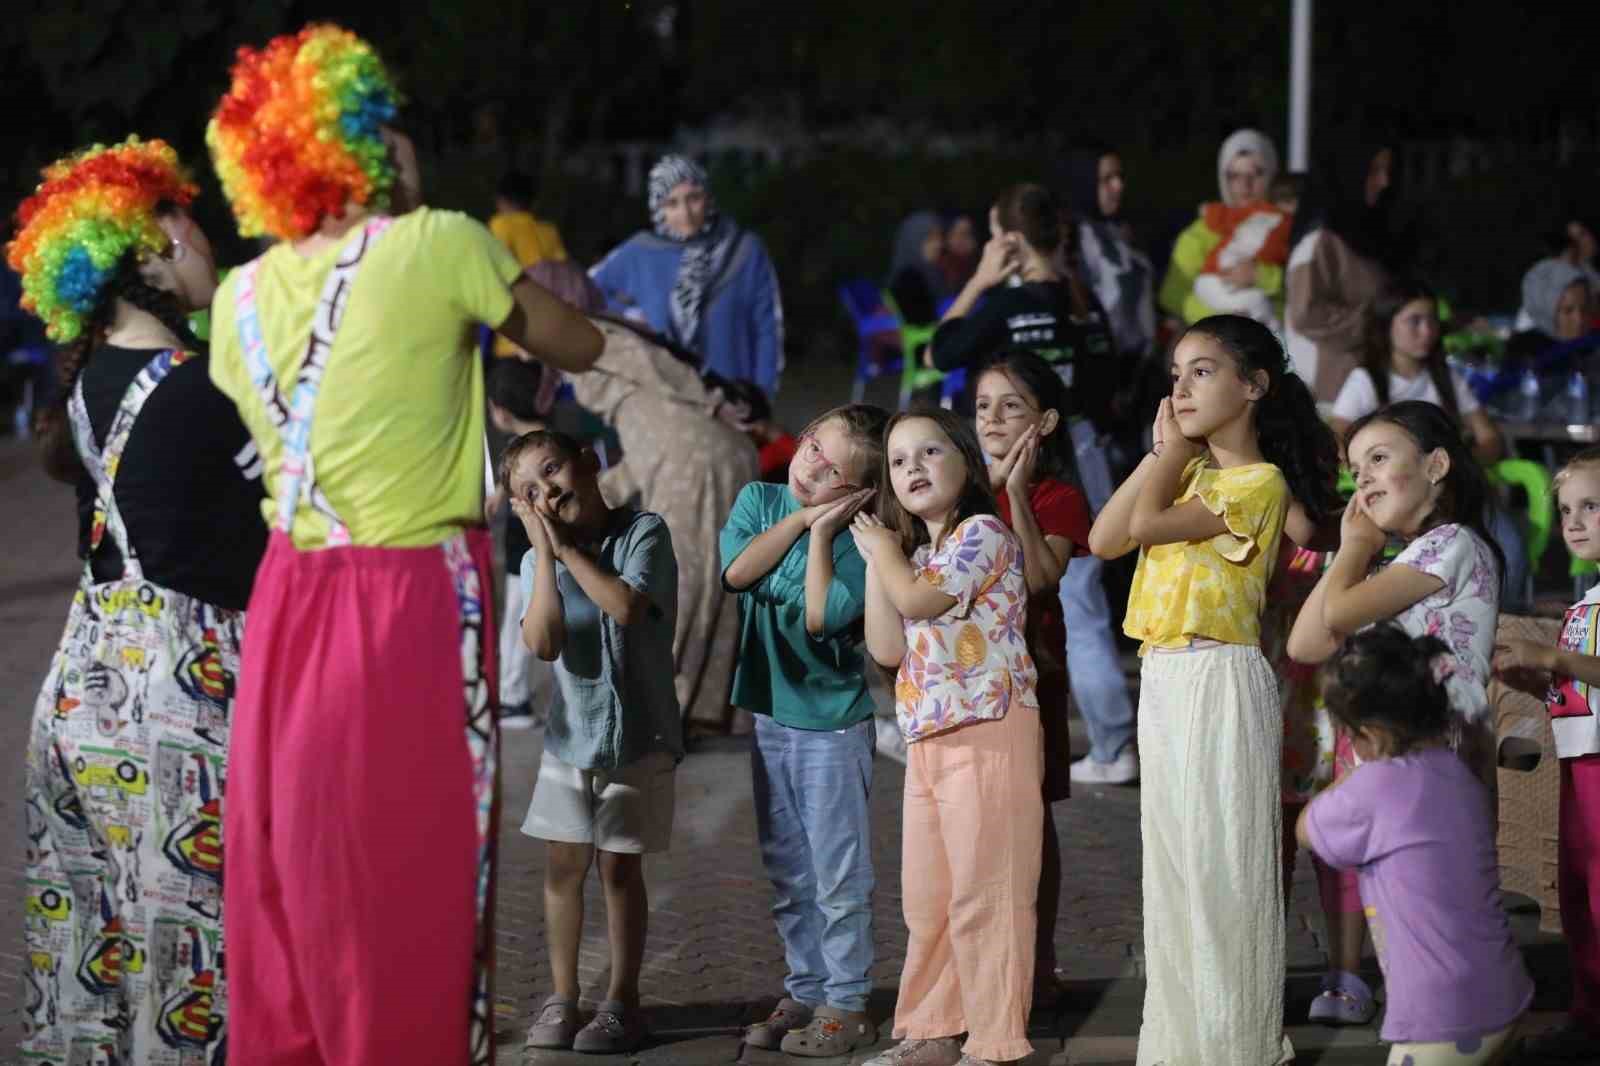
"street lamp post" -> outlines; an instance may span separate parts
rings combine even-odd
[[[1302,172],[1308,170],[1310,133],[1309,126],[1311,85],[1313,0],[1292,0],[1292,19],[1290,49],[1290,92],[1288,158],[1290,170]]]

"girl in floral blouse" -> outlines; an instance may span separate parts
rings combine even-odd
[[[1153,432],[1154,448],[1106,504],[1090,532],[1090,549],[1105,559],[1140,550],[1124,630],[1143,643],[1138,733],[1142,764],[1141,820],[1147,990],[1137,1059],[1139,1066],[1181,1062],[1195,1066],[1271,1066],[1294,1057],[1282,1025],[1285,930],[1280,863],[1281,813],[1278,784],[1283,730],[1278,682],[1260,646],[1262,611],[1291,503],[1326,514],[1333,498],[1337,451],[1304,383],[1289,372],[1282,348],[1267,327],[1239,315],[1205,317],[1184,333],[1173,351],[1171,397],[1163,400]]]
[[[1342,638],[1378,621],[1393,619],[1412,637],[1437,636],[1449,646],[1452,669],[1444,684],[1454,711],[1449,743],[1488,786],[1494,783],[1495,745],[1487,695],[1505,559],[1487,527],[1488,483],[1455,424],[1441,407],[1423,401],[1406,401],[1381,408],[1352,424],[1345,446],[1358,489],[1344,512],[1339,551],[1298,617],[1289,642],[1289,655],[1303,663],[1320,663],[1333,654]],[[1390,537],[1406,541],[1406,546],[1388,566],[1377,566]]]
[[[949,411],[896,414],[887,431],[882,519],[862,512],[853,522],[854,541],[867,561],[866,635],[869,652],[880,665],[896,668],[897,719],[908,745],[903,818],[903,906],[909,937],[893,1031],[903,1042],[865,1066],[954,1066],[961,1061],[1010,1062],[1031,1053],[1026,1031],[1035,954],[1036,896],[1041,857],[1043,755],[1035,666],[1026,644],[1027,585],[1018,541],[998,517],[982,451],[970,426]]]

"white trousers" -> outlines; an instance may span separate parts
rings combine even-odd
[[[1224,645],[1181,652],[1148,652],[1143,659],[1137,723],[1142,775],[1143,898],[1147,991],[1137,1057],[1138,1066],[1274,1066],[1294,1055],[1282,1027],[1285,971],[1285,922],[1280,871],[1282,714],[1277,679],[1259,647]]]

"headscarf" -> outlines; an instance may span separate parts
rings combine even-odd
[[[932,211],[919,211],[905,218],[897,229],[888,281],[890,285],[903,270],[908,269],[922,278],[935,303],[947,293],[944,277],[936,264],[928,262],[923,256],[923,246],[931,232],[943,231],[943,223],[939,215]]]
[[[1330,230],[1359,255],[1384,267],[1393,275],[1407,274],[1412,256],[1408,240],[1396,230],[1391,216],[1394,199],[1394,178],[1373,206],[1366,203],[1366,183],[1374,158],[1385,149],[1393,150],[1392,144],[1383,140],[1358,140],[1335,149],[1317,162],[1296,212],[1290,238],[1291,249],[1297,246],[1302,238],[1320,227]]]
[[[1276,176],[1279,168],[1279,158],[1274,143],[1264,134],[1254,129],[1240,129],[1231,134],[1223,143],[1218,155],[1217,172],[1222,201],[1229,207],[1238,206],[1230,195],[1226,173],[1229,163],[1239,154],[1248,152],[1255,156],[1263,171],[1264,194]]]
[[[1587,283],[1589,279],[1582,269],[1559,257],[1550,257],[1535,263],[1526,273],[1522,281],[1522,298],[1523,306],[1537,329],[1551,337],[1556,336],[1556,307],[1565,291],[1574,283]]]
[[[648,204],[656,235],[684,246],[669,303],[673,339],[690,348],[696,348],[708,291],[721,276],[737,243],[739,231],[735,225],[721,217],[710,191],[707,174],[699,164],[682,155],[670,154],[663,157],[651,168],[648,178]],[[706,211],[703,225],[697,233],[687,237],[677,236],[666,223],[665,202],[673,189],[684,183],[700,187],[706,194]]]

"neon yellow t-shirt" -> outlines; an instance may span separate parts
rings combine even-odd
[[[1228,531],[1206,540],[1164,544],[1142,549],[1134,575],[1124,627],[1125,634],[1142,642],[1141,654],[1151,647],[1182,647],[1192,639],[1207,639],[1226,643],[1259,645],[1261,615],[1290,499],[1287,483],[1276,466],[1264,462],[1226,469],[1210,468],[1202,456],[1186,467],[1178,505],[1195,496],[1213,513],[1223,518]]]
[[[310,449],[316,481],[358,545],[408,547],[438,544],[462,526],[481,523],[484,479],[484,382],[474,343],[477,323],[500,326],[512,309],[511,285],[522,268],[482,224],[462,214],[422,208],[395,220],[365,258],[352,288],[329,358],[312,422]],[[257,273],[257,308],[269,360],[286,399],[302,363],[314,310],[342,242],[311,259],[302,258],[286,242],[268,250]],[[275,523],[278,473],[285,449],[248,374],[234,319],[236,272],[217,291],[212,307],[211,379],[236,404],[265,461],[268,494],[262,510],[270,526]],[[297,511],[292,532],[297,548],[312,549],[325,546],[328,522],[303,502]]]

